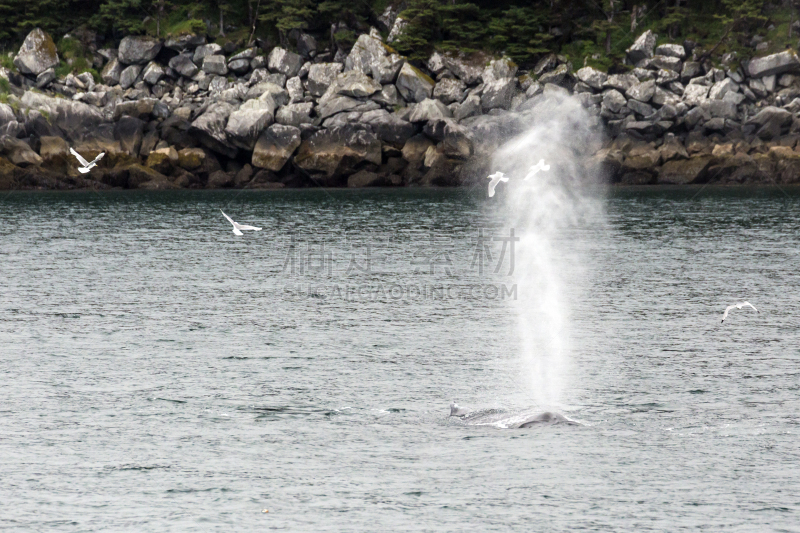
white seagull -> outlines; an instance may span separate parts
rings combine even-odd
[[[96,166],[99,161],[104,157],[105,153],[100,153],[93,161],[89,162],[78,153],[72,148],[70,148],[70,153],[76,157],[82,166],[78,168],[79,173],[89,173],[91,169]]]
[[[495,193],[495,189],[496,185],[500,182],[508,182],[510,178],[506,178],[502,172],[498,171],[498,172],[486,177],[491,180],[488,186],[488,196],[493,197]]]
[[[246,230],[261,231],[263,228],[246,225],[242,225],[234,221],[227,215],[221,210],[222,213],[225,217],[233,226],[233,230],[232,230],[235,235],[240,236],[244,234],[240,230]]]
[[[537,174],[541,170],[546,171],[550,171],[550,165],[546,164],[545,163],[544,159],[540,159],[538,163],[530,168],[528,173],[522,181],[526,181],[530,178]]]
[[[748,306],[754,309],[758,314],[758,311],[753,305],[746,301],[731,305],[726,308],[722,318],[721,324],[725,322],[724,321],[727,317],[730,310],[734,308],[738,309],[742,309],[744,306]]]

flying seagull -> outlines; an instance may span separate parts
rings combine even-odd
[[[72,148],[70,148],[70,153],[76,157],[82,166],[78,168],[79,173],[89,173],[91,169],[96,166],[99,161],[104,157],[105,153],[101,153],[90,163]]]
[[[544,159],[540,159],[538,163],[530,168],[528,173],[522,181],[526,181],[530,178],[537,174],[541,170],[546,171],[550,171],[550,165],[546,164],[545,163]]]
[[[758,311],[753,305],[746,301],[731,305],[726,308],[722,318],[721,324],[725,322],[724,321],[727,317],[730,310],[734,308],[738,309],[742,309],[744,306],[748,306],[752,308],[758,312]]]
[[[510,178],[506,178],[502,172],[498,171],[498,172],[486,177],[491,180],[488,186],[488,196],[493,197],[495,193],[495,189],[496,185],[500,182],[508,182]]]
[[[221,210],[222,213],[225,217],[233,226],[233,230],[232,230],[235,235],[239,236],[243,235],[241,230],[246,230],[261,231],[262,228],[247,225],[243,225],[238,223],[234,221],[227,215]]]

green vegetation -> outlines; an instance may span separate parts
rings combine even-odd
[[[344,49],[352,45],[359,34],[378,24],[378,17],[387,6],[403,6],[402,18],[408,22],[404,34],[392,46],[414,61],[423,62],[434,49],[468,54],[480,51],[509,57],[527,69],[549,52],[564,54],[575,66],[592,65],[603,68],[621,69],[626,50],[640,33],[650,28],[659,34],[659,42],[696,41],[700,55],[715,56],[734,51],[742,59],[755,54],[751,39],[757,34],[770,43],[764,53],[798,45],[799,35],[791,30],[792,23],[800,20],[800,2],[780,0],[587,0],[379,0],[35,0],[0,0],[0,43],[6,50],[16,48],[29,30],[37,25],[52,35],[72,70],[91,67],[87,54],[61,37],[81,27],[96,33],[100,42],[117,40],[128,34],[148,34],[162,38],[202,32],[221,43],[234,42],[237,49],[246,46],[256,37],[293,48],[298,30],[311,33],[323,47],[332,40]]]

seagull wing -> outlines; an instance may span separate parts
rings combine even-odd
[[[105,154],[105,152],[104,152],[100,154],[89,164],[95,164],[103,158]]]
[[[248,230],[259,231],[263,228],[257,227],[253,227],[255,226],[237,224],[237,228],[241,230]]]
[[[493,179],[489,184],[488,187],[488,195],[489,197],[493,197],[495,193],[495,187],[498,181]]]
[[[725,310],[723,315],[722,322],[726,319],[730,310],[736,307],[736,305],[729,305]]]
[[[741,306],[744,307],[744,306],[748,306],[752,308],[758,312],[758,311],[755,306],[746,301],[744,302],[742,302]]]
[[[237,224],[227,215],[221,210],[221,212],[228,221],[236,228]]]
[[[238,236],[242,236],[244,234],[236,227],[234,227],[232,231],[233,231],[234,234]]]
[[[506,182],[510,181],[508,177],[501,177],[500,176],[499,181]]]
[[[80,163],[81,165],[85,167],[89,165],[88,161],[84,158],[72,148],[70,148],[70,153],[76,157]]]

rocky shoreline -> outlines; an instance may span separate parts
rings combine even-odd
[[[578,156],[608,183],[625,185],[711,183],[732,184],[800,183],[800,60],[793,49],[745,62],[727,55],[716,64],[694,52],[692,43],[658,45],[653,33],[644,32],[627,52],[628,71],[611,75],[587,66],[576,70],[565,58],[554,55],[543,58],[531,72],[522,72],[508,59],[480,56],[465,58],[435,53],[421,69],[398,55],[376,30],[360,36],[350,50],[319,46],[309,35],[298,35],[296,52],[280,48],[220,46],[197,34],[162,40],[141,36],[125,36],[116,48],[93,48],[99,81],[88,72],[57,79],[58,52],[50,36],[38,29],[31,32],[14,58],[17,73],[2,69],[8,90],[0,109],[0,189],[126,189],[231,188],[276,189],[287,187],[451,186],[470,185],[487,175],[489,158],[499,145],[528,128],[539,105],[570,95],[579,100],[603,140]],[[87,174],[79,174],[69,150],[70,145],[89,159],[105,151],[101,164]]]

